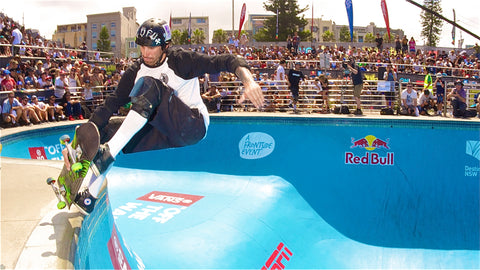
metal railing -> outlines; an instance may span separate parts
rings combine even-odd
[[[224,82],[210,82],[209,85],[216,85],[221,92],[220,107],[221,111],[253,111],[276,112],[288,112],[293,111],[291,93],[285,81],[258,81],[266,100],[266,106],[260,110],[257,109],[248,101],[242,104],[237,103],[243,90],[243,87],[240,81],[228,81]],[[300,111],[308,113],[323,113],[327,112],[324,104],[326,100],[330,111],[337,106],[341,105],[346,106],[351,110],[356,109],[356,104],[353,94],[353,86],[350,80],[343,79],[341,80],[329,80],[329,86],[328,95],[322,95],[315,86],[313,80],[307,80],[301,83],[297,107]],[[369,113],[378,113],[382,108],[389,107],[396,109],[400,108],[401,104],[400,94],[407,87],[405,82],[396,83],[393,92],[386,91],[384,87],[378,83],[383,81],[369,80],[365,81],[361,97],[362,111]],[[98,86],[91,88],[92,92],[92,99],[85,100],[85,89],[81,87],[71,87],[68,89],[72,94],[72,98],[80,100],[89,106],[86,106],[92,111],[103,103],[106,97],[115,90],[115,87]],[[15,91],[17,97],[25,95],[36,95],[40,101],[45,100],[54,93],[54,89],[28,89],[26,90]],[[467,107],[475,104],[474,95],[480,92],[480,84],[465,84],[464,87],[467,93]],[[420,96],[424,84],[414,84],[414,88]],[[453,83],[446,84],[445,98],[453,87]],[[7,97],[8,91],[0,91],[0,100],[3,101]],[[444,110],[444,117],[446,111],[451,108],[448,101],[444,98],[444,103],[446,110]]]

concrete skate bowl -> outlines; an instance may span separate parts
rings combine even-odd
[[[75,259],[75,268],[245,268],[252,269],[359,268],[478,268],[480,264],[480,202],[479,198],[480,144],[480,123],[471,121],[428,121],[399,119],[387,120],[355,118],[224,117],[214,117],[206,138],[195,146],[117,156],[116,164],[108,174],[108,188],[101,196],[93,213],[85,218],[80,234]]]

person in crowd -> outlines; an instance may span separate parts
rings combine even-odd
[[[59,99],[63,98],[64,95],[69,86],[69,82],[67,77],[65,76],[67,75],[64,70],[60,71],[59,70],[59,75],[55,80],[55,84],[54,95]]]
[[[62,98],[59,103],[64,109],[65,114],[68,119],[68,120],[72,121],[76,118],[80,120],[84,119],[82,112],[80,101],[79,99],[72,99],[72,95],[70,91],[66,90],[63,97]]]
[[[417,106],[417,96],[418,98],[417,92],[413,89],[413,85],[412,81],[407,83],[407,87],[406,89],[402,91],[401,95],[402,105],[401,114],[408,115],[414,115],[418,116],[419,114]]]
[[[282,60],[280,60],[279,64],[275,72],[275,80],[277,85],[276,89],[279,91],[280,91],[284,90],[282,86],[283,85],[284,85],[286,80],[285,73],[286,62],[283,58]]]
[[[15,91],[16,89],[16,81],[9,75],[11,75],[11,71],[7,69],[6,68],[3,72],[4,77],[1,82],[0,84],[1,86],[1,90],[4,91]]]
[[[416,43],[414,37],[412,36],[408,43],[409,48],[410,56],[414,56],[416,52]]]
[[[25,89],[34,89],[39,88],[39,86],[37,78],[34,73],[34,71],[31,67],[27,68],[27,75],[26,75],[24,80],[25,82]]]
[[[203,94],[202,97],[206,105],[209,112],[220,112],[221,104],[221,94],[218,89],[216,85],[211,85],[208,91]]]
[[[22,31],[19,29],[18,25],[14,25],[14,28],[12,32],[11,42],[12,46],[13,44],[12,55],[16,55],[19,54],[20,49],[19,45],[21,45],[23,37]]]
[[[376,46],[379,52],[382,52],[383,50],[383,38],[379,35],[381,34],[377,33],[376,36],[375,40]]]
[[[443,81],[443,77],[442,73],[438,73],[436,76],[436,78],[434,84],[436,88],[435,97],[436,95],[437,113],[439,115],[441,115],[443,110],[445,91],[445,82]]]
[[[402,53],[405,54],[408,52],[408,40],[406,36],[404,35],[401,42],[402,46]]]
[[[48,98],[47,108],[48,114],[48,120],[51,121],[56,121],[65,120],[66,118],[63,110],[63,106],[59,105],[55,96],[53,95]]]
[[[31,99],[31,103],[36,114],[41,122],[47,122],[48,120],[48,113],[47,108],[48,106],[43,102],[38,100],[38,98],[36,95],[32,95]]]
[[[288,85],[291,92],[292,98],[292,104],[294,113],[298,113],[297,109],[297,105],[299,98],[300,85],[299,87],[300,81],[305,81],[305,76],[300,69],[301,65],[301,63],[300,62],[296,62],[294,68],[289,70],[288,77]]]
[[[361,109],[361,95],[363,88],[363,76],[362,72],[360,68],[355,62],[354,58],[351,58],[351,60],[346,62],[346,69],[350,71],[353,84],[353,94],[356,104],[356,109],[354,113],[356,115],[362,115],[363,113]]]
[[[388,82],[390,87],[390,91],[385,93],[385,97],[387,104],[387,105],[390,109],[393,106],[396,94],[395,93],[395,88],[398,77],[397,76],[397,72],[396,72],[391,64],[388,64],[386,70],[384,74],[384,79]]]
[[[435,101],[435,97],[433,95],[428,89],[424,89],[423,92],[418,99],[418,109],[420,114],[423,115],[430,115],[428,111],[432,109],[436,111],[437,109]]]
[[[4,100],[2,108],[2,114],[3,122],[13,127],[19,126],[19,122],[21,117],[22,117],[23,113],[22,107],[20,103],[15,97],[15,93],[13,91],[9,91],[7,99]]]
[[[466,101],[466,92],[464,88],[463,89],[464,84],[461,80],[457,80],[454,85],[455,85],[454,89],[447,95],[447,100],[449,100],[453,109],[453,116],[458,118],[459,117],[463,117],[465,116],[466,108],[467,108]]]
[[[22,115],[21,119],[24,123],[26,125],[39,124],[40,120],[34,109],[32,104],[29,103],[29,99],[27,95],[23,95],[21,99],[20,105],[22,108]]]

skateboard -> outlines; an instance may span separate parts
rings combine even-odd
[[[71,165],[70,170],[64,165],[56,181],[53,177],[49,177],[46,182],[51,186],[58,200],[57,207],[59,209],[64,209],[67,205],[69,210],[70,209],[86,175],[88,170],[92,167],[91,162],[97,153],[100,143],[100,136],[97,128],[94,123],[87,122],[77,127],[75,133],[74,137],[71,143],[69,135],[64,135],[60,137],[60,143],[67,148],[69,161]],[[98,176],[98,172],[94,170],[94,174]]]

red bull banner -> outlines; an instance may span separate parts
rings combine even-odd
[[[240,18],[239,30],[238,35],[238,39],[240,39],[242,27],[245,19],[246,9],[246,4],[244,3],[242,7]]]
[[[385,0],[381,0],[381,6],[382,10],[386,25],[388,35],[389,39],[389,41],[391,40],[390,29],[389,23],[389,19],[387,7],[386,2]]]
[[[368,135],[363,138],[358,139],[352,138],[351,139],[352,144],[350,148],[353,149],[358,148],[367,150],[364,155],[357,155],[352,152],[345,152],[345,164],[362,165],[373,165],[390,166],[394,165],[394,152],[381,153],[374,152],[374,150],[390,150],[389,143],[390,139],[384,139],[378,138],[372,135]]]

